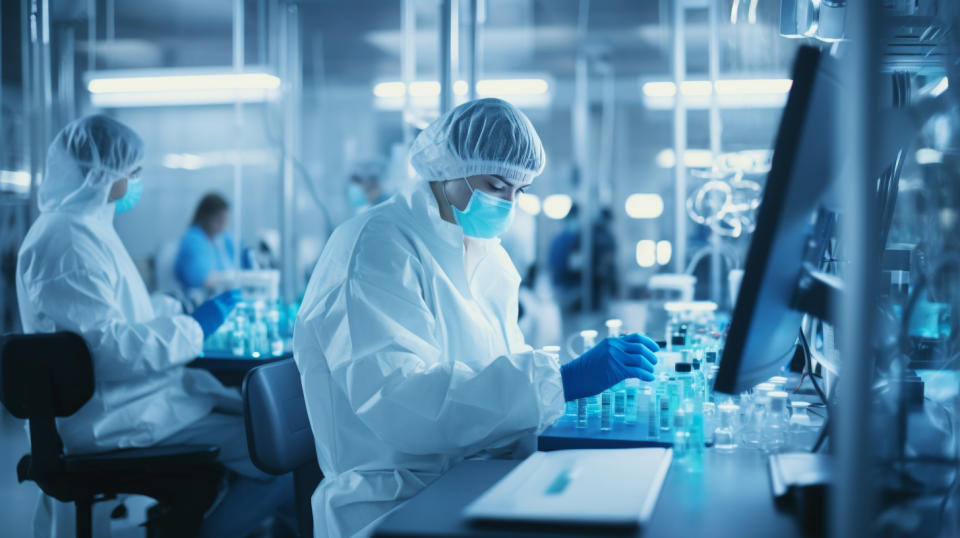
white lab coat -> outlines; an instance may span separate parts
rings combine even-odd
[[[558,360],[528,347],[517,325],[517,297],[520,278],[498,240],[470,240],[465,244],[461,228],[442,220],[428,184],[422,183],[409,192],[396,196],[345,223],[335,231],[320,257],[307,290],[294,332],[294,352],[301,376],[321,469],[325,477],[312,498],[316,536],[368,535],[382,518],[465,457],[509,453],[553,423],[563,414],[564,400]]]

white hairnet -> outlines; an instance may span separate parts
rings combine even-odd
[[[545,164],[545,154],[539,137],[529,119],[514,106],[500,99],[489,98],[467,102],[455,108],[428,126],[415,140],[411,148],[410,161],[417,173],[426,181],[438,181],[480,175],[498,175],[513,183],[527,183],[542,172]]]
[[[355,162],[351,168],[351,175],[356,177],[365,182],[371,182],[379,184],[383,182],[386,169],[386,164],[382,159],[376,158],[367,158]]]
[[[93,210],[105,204],[112,184],[132,172],[143,159],[143,141],[132,129],[116,120],[103,115],[92,115],[73,121],[60,131],[50,146],[47,153],[45,178],[38,190],[38,202],[41,211],[64,210],[84,212]]]

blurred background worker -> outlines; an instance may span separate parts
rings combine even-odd
[[[387,190],[386,181],[387,165],[382,159],[372,158],[358,161],[353,165],[347,186],[347,199],[356,212],[385,201],[391,193]]]
[[[229,212],[229,205],[223,197],[216,193],[208,193],[202,198],[197,206],[190,226],[180,242],[175,263],[175,275],[186,293],[190,295],[203,288],[212,287],[212,277],[236,269],[235,256],[235,245],[233,239],[227,231]]]
[[[113,226],[114,213],[130,211],[140,199],[143,141],[131,128],[106,116],[96,115],[71,122],[56,136],[47,153],[46,178],[37,194],[41,213],[24,240],[18,259],[17,292],[24,333],[76,332],[85,339],[93,358],[95,393],[77,413],[56,421],[66,454],[83,454],[124,448],[194,443],[220,446],[219,458],[231,473],[225,495],[203,525],[204,536],[232,536],[251,531],[278,506],[288,502],[289,485],[255,470],[247,453],[239,392],[226,388],[207,371],[184,367],[202,353],[203,340],[221,325],[240,297],[237,291],[228,292],[199,306],[190,316],[182,314],[180,304],[167,297],[151,296]],[[72,535],[73,505],[65,505],[43,495],[38,504],[35,525],[39,535]]]
[[[581,284],[584,265],[588,260],[593,266],[592,292],[595,300],[594,305],[596,309],[602,310],[617,296],[619,285],[617,266],[617,242],[612,230],[613,218],[612,211],[608,208],[601,209],[593,223],[592,252],[588,258],[581,249],[582,232],[578,207],[574,204],[564,220],[564,228],[550,243],[548,260],[556,293],[563,308],[568,312],[582,312]]]

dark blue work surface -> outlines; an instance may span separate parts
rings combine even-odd
[[[700,536],[740,538],[761,537],[792,538],[802,536],[799,527],[790,515],[776,511],[771,493],[766,465],[767,459],[762,452],[744,450],[731,453],[721,453],[707,449],[705,467],[703,474],[692,474],[679,467],[672,467],[668,474],[649,525],[644,531],[631,532],[626,536],[681,537],[686,538]],[[380,537],[421,536],[555,536],[572,535],[573,531],[555,530],[548,532],[527,527],[479,528],[471,526],[460,516],[466,506],[518,465],[518,461],[493,460],[463,462],[435,482],[386,519],[374,533]]]
[[[575,418],[566,416],[538,436],[538,450],[545,451],[572,449],[622,448],[664,447],[668,448],[672,446],[671,433],[661,434],[658,429],[658,437],[652,438],[648,436],[648,427],[646,421],[633,424],[625,424],[620,417],[614,422],[610,431],[601,431],[598,425],[592,422],[588,428],[577,428]]]

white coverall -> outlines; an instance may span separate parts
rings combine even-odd
[[[530,349],[517,326],[517,299],[520,277],[498,240],[465,239],[460,227],[442,220],[427,182],[422,182],[412,191],[400,194],[341,225],[334,233],[321,256],[309,284],[295,329],[294,348],[324,479],[312,497],[316,536],[367,535],[390,512],[460,461],[475,456],[510,454],[557,420],[565,405],[558,359]]]

